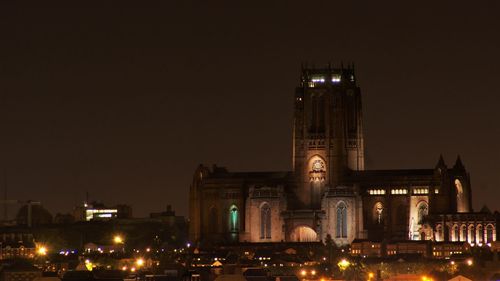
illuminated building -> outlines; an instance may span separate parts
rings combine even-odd
[[[195,171],[190,191],[190,240],[225,243],[236,242],[303,242],[322,241],[329,235],[338,246],[350,244],[354,239],[367,239],[374,241],[385,239],[401,240],[428,240],[443,241],[450,240],[448,226],[439,215],[444,214],[472,214],[471,188],[469,175],[459,156],[452,167],[448,167],[442,157],[429,169],[365,170],[365,160],[361,92],[358,86],[353,66],[345,68],[303,68],[298,86],[294,94],[292,171],[276,172],[232,172],[222,167],[209,167],[201,165]],[[489,230],[496,233],[496,224],[488,224]]]
[[[74,216],[76,221],[86,221],[109,220],[119,218],[132,218],[132,210],[130,206],[126,205],[118,205],[114,207],[108,207],[100,203],[92,202],[94,203],[86,203],[82,206],[78,206],[74,211]]]

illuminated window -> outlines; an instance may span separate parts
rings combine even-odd
[[[482,225],[477,225],[476,230],[477,239],[476,240],[477,243],[480,244],[483,242],[483,229]]]
[[[334,74],[333,76],[332,74],[331,82],[334,83],[339,83],[341,80],[341,76],[338,74]]]
[[[460,231],[458,225],[454,225],[453,228],[453,232],[452,241],[459,241],[460,239]]]
[[[371,189],[367,191],[369,192],[368,193],[371,195],[383,195],[387,192],[383,189]]]
[[[325,81],[324,77],[322,76],[313,76],[311,80],[314,83],[324,83]]]
[[[422,224],[423,220],[428,214],[428,206],[426,202],[423,202],[419,204],[418,209],[418,224]]]
[[[494,239],[493,235],[494,231],[492,230],[494,230],[492,225],[491,224],[486,227],[486,243],[490,243],[494,241]]]
[[[383,224],[383,212],[384,208],[382,203],[381,202],[377,202],[374,206],[373,214],[374,220],[376,223],[377,224]]]
[[[391,192],[391,194],[399,195],[403,194],[407,194],[408,190],[407,192],[407,189],[392,189]]]
[[[229,213],[230,232],[237,232],[238,230],[238,208],[234,205],[230,208]]]
[[[414,194],[427,194],[429,193],[429,189],[426,187],[421,187],[417,188],[414,188],[413,191]]]
[[[461,227],[460,240],[462,242],[466,241],[467,233],[467,228],[465,224],[464,223]]]

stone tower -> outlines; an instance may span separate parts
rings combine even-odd
[[[293,148],[293,168],[297,178],[297,186],[295,192],[299,202],[297,208],[312,209],[321,209],[321,196],[330,188],[335,188],[342,183],[343,178],[348,170],[364,170],[364,153],[361,94],[356,82],[354,66],[335,68],[302,68],[300,86],[296,89],[294,105]]]

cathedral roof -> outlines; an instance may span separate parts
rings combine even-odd
[[[398,182],[410,180],[431,181],[434,179],[434,169],[400,169],[396,170],[374,170],[352,171],[347,180],[353,183],[375,183],[373,184],[385,183]]]

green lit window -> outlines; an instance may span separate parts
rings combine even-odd
[[[231,206],[229,213],[230,227],[230,231],[233,232],[237,232],[238,230],[238,223],[239,225],[238,218],[238,209],[235,205]]]

